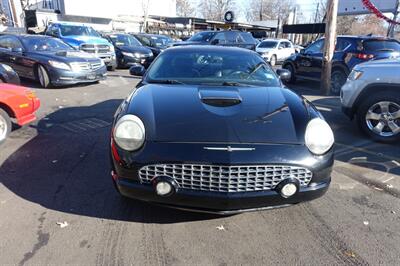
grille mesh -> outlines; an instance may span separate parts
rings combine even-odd
[[[85,71],[96,70],[100,68],[101,67],[101,63],[100,62],[96,63],[80,62],[75,62],[70,65],[76,70],[81,71]]]
[[[220,192],[241,192],[262,191],[274,189],[279,182],[288,178],[295,178],[299,180],[301,186],[307,186],[311,180],[312,176],[312,172],[305,168],[295,166],[273,165],[229,166],[206,165],[188,164],[158,164],[156,165],[150,165],[142,167],[139,171],[139,177],[141,182],[147,184],[151,183],[152,179],[157,176],[167,176],[173,178],[180,188],[196,190]]]

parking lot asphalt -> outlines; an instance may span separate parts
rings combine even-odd
[[[301,82],[292,88],[313,102],[323,114],[335,132],[336,142],[336,158],[331,187],[325,196],[319,199],[287,208],[249,213],[224,217],[172,210],[132,200],[124,200],[115,192],[111,181],[108,149],[111,123],[114,111],[139,80],[129,75],[127,69],[109,73],[108,80],[95,84],[56,89],[35,89],[42,102],[37,122],[13,131],[9,139],[0,148],[0,264],[25,265],[67,264],[86,265],[268,265],[336,265],[340,264],[361,265],[398,265],[400,260],[400,144],[392,145],[374,143],[360,133],[353,122],[348,120],[340,111],[340,102],[338,97],[319,96],[318,84]]]

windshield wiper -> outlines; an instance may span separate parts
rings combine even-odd
[[[226,81],[222,83],[222,86],[253,86],[248,84],[237,82],[232,82]]]
[[[167,79],[165,80],[150,80],[149,83],[162,84],[179,84],[184,85],[186,84],[177,80],[171,80]]]
[[[253,70],[248,73],[248,77],[245,79],[248,79],[255,73],[260,69],[263,67],[265,67],[265,64],[261,62],[257,64],[253,69]]]

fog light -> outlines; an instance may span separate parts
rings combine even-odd
[[[170,194],[172,192],[173,188],[171,184],[167,182],[163,181],[161,181],[156,184],[156,193],[160,196],[166,196]]]
[[[291,183],[287,183],[289,184],[285,184],[281,189],[280,192],[283,197],[288,198],[292,196],[297,192],[297,188],[296,184]]]

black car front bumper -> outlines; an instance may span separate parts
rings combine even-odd
[[[51,68],[49,72],[51,84],[55,86],[61,86],[77,84],[82,83],[88,83],[106,79],[107,73],[107,68],[108,67],[104,66],[96,70],[88,71],[83,71],[77,72],[57,69]]]
[[[224,152],[208,151],[204,149],[204,144],[164,143],[147,143],[141,151],[134,153],[129,153],[120,149],[112,142],[112,148],[111,155],[113,180],[119,192],[127,197],[181,209],[196,211],[226,214],[242,212],[252,210],[277,208],[315,199],[322,196],[328,189],[331,179],[331,173],[334,159],[333,150],[322,156],[312,155],[304,145],[250,145],[256,148],[254,152]],[[313,173],[310,183],[306,186],[302,186],[296,194],[288,198],[283,198],[277,189],[259,191],[239,192],[208,191],[178,188],[174,193],[168,196],[158,196],[152,184],[141,183],[138,173],[143,166],[161,163],[176,163],[183,162],[192,164],[231,165],[284,165],[305,167]]]
[[[210,213],[229,214],[239,213],[249,211],[278,208],[292,205],[298,203],[315,199],[324,195],[328,188],[330,183],[330,178],[321,183],[316,184],[311,187],[301,188],[299,192],[290,198],[284,198],[275,190],[255,192],[227,193],[199,191],[180,189],[175,193],[167,197],[162,197],[157,195],[152,185],[147,185],[127,179],[116,178],[116,184],[120,193],[124,196],[148,202],[156,203],[164,206],[187,210]]]
[[[137,58],[139,57],[133,57],[121,55],[119,59],[118,57],[119,65],[119,67],[129,67],[135,65],[140,64],[146,68],[148,68],[154,59],[154,57],[153,56],[149,57],[143,57]]]

